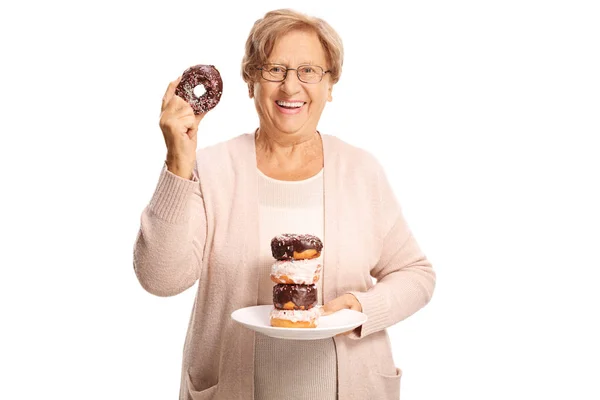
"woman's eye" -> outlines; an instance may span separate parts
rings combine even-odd
[[[271,67],[269,71],[269,72],[274,73],[281,73],[283,72],[283,68],[281,67]]]

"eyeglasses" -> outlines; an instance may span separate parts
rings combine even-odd
[[[324,71],[322,67],[311,65],[301,65],[296,68],[288,68],[282,65],[274,64],[269,64],[256,68],[261,71],[261,76],[266,80],[273,82],[282,82],[286,79],[288,71],[296,71],[298,79],[302,82],[312,84],[319,83],[325,74],[331,72],[330,70]]]

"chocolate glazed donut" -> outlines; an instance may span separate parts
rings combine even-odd
[[[307,234],[282,234],[273,238],[271,242],[272,256],[278,260],[301,259],[309,259],[319,257],[323,247],[322,241],[318,237]]]
[[[282,310],[309,310],[317,304],[317,290],[316,285],[284,284],[276,284],[273,289],[273,300],[275,308]]]
[[[175,94],[179,96],[188,102],[196,115],[206,112],[214,108],[219,102],[222,94],[223,86],[222,80],[219,71],[212,65],[197,65],[191,67],[184,71],[180,82],[176,89]],[[194,93],[194,88],[199,85],[203,85],[205,89],[205,93],[198,98]]]

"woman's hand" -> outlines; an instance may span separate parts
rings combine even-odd
[[[196,153],[198,125],[204,117],[206,113],[195,115],[190,105],[180,97],[174,94],[177,86],[181,80],[181,77],[170,83],[162,100],[161,111],[159,125],[162,131],[167,148],[167,157],[166,161],[168,170],[173,173],[185,179],[192,179]]]
[[[347,293],[325,304],[322,309],[323,313],[322,315],[329,315],[333,313],[342,309],[349,309],[357,311],[362,312],[362,307],[360,303],[354,295]],[[345,335],[349,334],[353,330],[350,330],[339,335]]]
[[[333,313],[342,309],[349,309],[357,311],[362,312],[362,307],[361,305],[355,296],[349,293],[347,293],[325,304],[322,309],[324,315],[329,315]]]
[[[325,304],[322,309],[324,315],[329,315],[340,310],[345,309],[349,309],[357,311],[362,312],[362,307],[360,303],[355,296],[349,293],[347,293]],[[339,335],[346,335],[352,332],[352,330],[348,331]]]

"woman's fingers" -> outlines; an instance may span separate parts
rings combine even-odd
[[[195,123],[195,118],[192,116],[188,115],[185,115],[178,117],[179,123],[187,130],[191,129],[194,127]]]
[[[360,303],[355,296],[349,293],[347,293],[325,304],[322,309],[322,315],[329,315],[343,309],[349,309],[362,312],[362,307]],[[347,335],[354,331],[354,329],[341,333],[335,336],[340,336]]]
[[[161,117],[159,123],[164,132],[165,128],[171,131],[180,131],[183,127],[181,123],[183,119],[188,118],[195,122],[194,113],[190,106],[182,99],[177,96],[174,96],[169,103],[166,108],[161,114]],[[189,128],[192,126],[188,122],[185,128]]]
[[[176,89],[181,80],[181,76],[169,84],[165,94],[162,99],[159,123],[165,142],[167,149],[167,158],[166,156],[167,167],[170,171],[183,178],[187,179],[191,179],[196,153],[198,125],[201,119],[194,115],[193,109],[185,100],[175,94]]]
[[[185,127],[189,129],[198,129],[199,124],[206,114],[207,112],[196,115],[191,107],[188,103],[181,99],[182,103],[178,102],[178,104],[174,106],[175,110],[172,114],[173,116],[181,121],[185,120]]]
[[[329,315],[338,311],[342,309],[349,308],[346,306],[346,302],[344,296],[341,296],[327,303],[323,306],[323,315]]]
[[[325,304],[322,309],[324,315],[329,315],[342,309],[349,309],[357,311],[362,311],[362,307],[354,295],[347,293]]]
[[[173,95],[170,100],[162,111],[161,115],[167,115],[169,119],[172,117],[179,118],[183,116],[189,115],[193,116],[194,114],[193,110],[187,102],[177,95]]]
[[[180,76],[174,81],[173,81],[169,84],[164,96],[163,97],[161,107],[161,112],[163,112],[173,97],[176,89],[181,80],[182,76]]]
[[[325,304],[322,308],[322,315],[325,316],[329,315],[342,309],[341,305],[339,301],[339,298],[336,299],[331,301]]]

